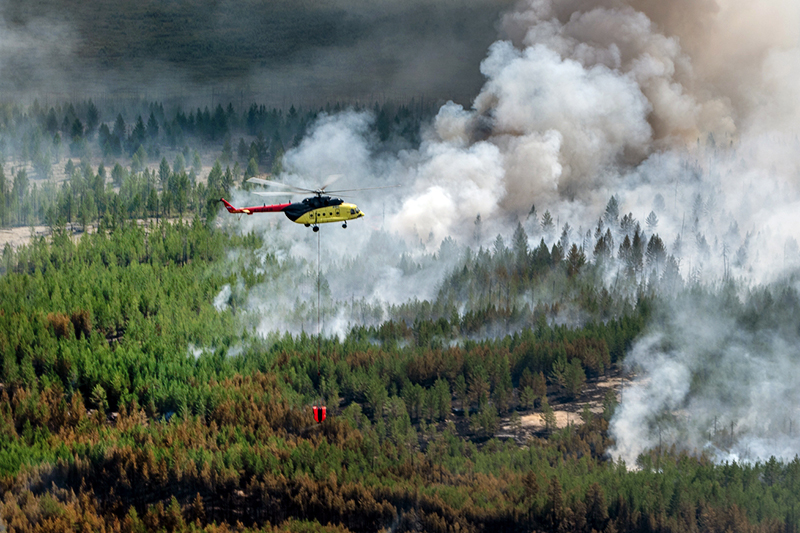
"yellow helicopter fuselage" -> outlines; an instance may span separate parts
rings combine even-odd
[[[364,213],[360,211],[355,204],[347,203],[343,203],[338,205],[333,205],[316,208],[306,212],[292,221],[309,226],[323,223],[340,222],[345,222],[363,217]]]

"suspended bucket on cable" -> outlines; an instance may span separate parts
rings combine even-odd
[[[314,405],[313,410],[314,418],[317,423],[321,423],[325,420],[326,416],[326,406],[320,406]]]

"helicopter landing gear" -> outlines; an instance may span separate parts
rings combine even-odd
[[[345,229],[348,227],[346,222],[342,224],[342,228],[346,228]]]
[[[317,226],[313,226],[313,230],[314,232],[318,232],[319,231],[319,227]]]
[[[307,223],[303,225],[305,225],[305,227],[310,227],[310,224]]]

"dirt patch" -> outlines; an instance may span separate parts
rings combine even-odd
[[[579,425],[583,423],[581,415],[587,403],[591,412],[600,415],[603,411],[603,402],[609,390],[614,391],[617,402],[621,401],[621,396],[633,377],[632,375],[624,374],[617,368],[607,374],[587,381],[582,393],[577,398],[569,398],[565,396],[555,387],[549,387],[548,392],[548,400],[555,416],[556,428],[560,429],[572,425]],[[518,430],[511,425],[511,415],[502,417],[500,421],[500,430],[496,436],[500,438],[513,438],[521,442],[533,435],[544,435],[546,428],[540,406],[532,410],[517,412],[520,416],[520,424]]]
[[[46,226],[26,226],[22,227],[4,228],[0,229],[0,249],[4,248],[6,244],[10,244],[13,249],[17,249],[30,243],[33,237],[45,236],[50,234],[50,229]]]
[[[540,412],[521,416],[521,427],[525,429],[531,429],[535,431],[545,430],[545,423],[543,415]],[[580,416],[573,412],[561,410],[554,410],[554,414],[556,422],[556,427],[560,429],[581,422]],[[502,428],[504,430],[511,430],[510,425]]]

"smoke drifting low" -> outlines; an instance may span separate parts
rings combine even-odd
[[[632,466],[641,453],[661,445],[666,449],[674,446],[681,450],[703,452],[717,460],[757,460],[774,456],[790,462],[800,451],[797,438],[800,410],[800,394],[796,386],[800,373],[796,320],[793,316],[797,301],[797,289],[792,283],[777,288],[756,290],[744,297],[744,305],[740,304],[738,296],[725,291],[713,296],[699,291],[681,298],[659,319],[660,325],[639,341],[626,359],[626,365],[640,376],[623,394],[623,401],[611,425],[611,432],[618,442],[613,455]]]
[[[480,68],[486,81],[470,108],[451,102],[441,108],[419,147],[392,154],[377,151],[365,125],[372,119],[367,112],[322,117],[299,147],[286,154],[287,179],[345,172],[360,187],[402,184],[396,195],[359,193],[358,201],[373,232],[326,232],[327,250],[345,250],[366,267],[335,266],[336,294],[386,302],[430,296],[445,269],[424,267],[426,254],[437,252],[444,238],[452,237],[461,245],[485,245],[499,233],[508,237],[519,222],[524,222],[535,245],[542,236],[552,245],[554,235],[539,231],[538,219],[527,219],[532,206],[577,229],[580,237],[596,226],[613,194],[633,227],[652,211],[656,216],[646,232],[660,235],[679,265],[682,275],[697,287],[731,283],[741,291],[700,300],[678,300],[635,347],[628,360],[638,379],[626,393],[611,429],[618,443],[614,455],[630,462],[659,439],[692,449],[712,449],[715,457],[762,458],[772,453],[786,458],[799,451],[791,439],[799,397],[791,390],[799,368],[791,346],[797,346],[796,327],[747,321],[748,309],[759,304],[744,288],[774,282],[797,259],[800,150],[796,128],[800,103],[793,95],[800,79],[800,12],[796,3],[774,0],[756,6],[738,1],[575,1],[528,0],[501,18],[501,39],[490,46]],[[314,243],[307,236],[287,246],[289,255],[314,260]],[[621,239],[625,231],[615,226],[612,237]],[[477,234],[475,220],[480,214],[483,231]]]
[[[45,17],[37,17],[30,20],[26,27],[20,27],[0,19],[0,81],[0,90],[6,95],[22,87],[30,87],[51,85],[55,87],[61,84],[75,72],[71,71],[78,66],[73,62],[76,39],[73,29],[66,23]]]
[[[337,195],[356,203],[367,217],[350,222],[348,229],[341,229],[338,224],[323,224],[318,234],[289,221],[280,214],[269,220],[255,216],[240,219],[223,218],[224,223],[237,225],[240,231],[256,231],[263,234],[266,242],[265,249],[244,267],[266,275],[268,281],[248,290],[243,287],[228,287],[218,302],[220,309],[238,300],[245,310],[254,312],[257,317],[256,329],[263,334],[278,331],[316,333],[316,281],[319,253],[322,278],[323,305],[326,309],[322,329],[326,335],[344,335],[355,325],[378,325],[389,317],[388,308],[416,299],[434,300],[441,279],[456,266],[460,258],[458,247],[437,246],[429,252],[418,242],[399,239],[388,218],[396,207],[393,199],[404,190],[391,188],[399,183],[393,180],[406,168],[396,156],[376,153],[377,140],[372,137],[370,126],[374,118],[371,113],[348,111],[333,115],[321,115],[297,147],[288,151],[283,160],[285,169],[280,181],[315,189],[335,175],[342,175],[329,189],[368,189]],[[253,195],[239,191],[231,200],[238,205],[253,205]],[[369,189],[372,187],[391,187],[386,189]]]

